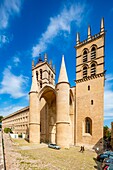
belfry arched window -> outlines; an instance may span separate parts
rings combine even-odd
[[[96,75],[96,64],[94,62],[91,66],[91,76],[94,75]]]
[[[53,85],[53,73],[51,76],[51,82]]]
[[[38,71],[36,71],[36,78],[38,82]]]
[[[49,70],[48,77],[49,83],[50,81],[50,72]]]
[[[40,78],[42,81],[42,69],[40,69]]]
[[[93,134],[92,133],[92,120],[88,117],[86,117],[85,120],[85,133]]]
[[[86,49],[83,53],[83,63],[86,62],[87,62],[87,54],[88,56]]]
[[[83,69],[83,78],[86,78],[87,76],[87,66],[84,66]]]
[[[96,57],[96,48],[93,46],[91,50],[91,60],[95,59]]]
[[[42,81],[40,81],[40,88],[42,88]]]

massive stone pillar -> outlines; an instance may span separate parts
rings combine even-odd
[[[30,104],[29,119],[29,142],[36,143],[40,143],[40,114],[39,99],[37,97],[37,92],[32,92],[34,91],[30,92]]]
[[[38,94],[38,85],[36,79],[36,71],[33,70],[32,75],[33,73],[32,78],[32,82],[31,89],[29,95],[30,104],[29,113],[29,142],[36,143],[40,143],[40,108]]]
[[[70,138],[70,130],[69,113],[69,91],[70,85],[69,85],[67,76],[64,60],[64,56],[62,59],[62,63],[60,73],[59,79],[58,83],[56,87],[57,91],[56,102],[57,113],[56,130],[56,134],[57,132],[56,137],[57,145],[58,145],[65,148],[69,148]]]

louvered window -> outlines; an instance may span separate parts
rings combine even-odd
[[[96,48],[94,47],[92,47],[91,52],[91,60],[95,59],[96,57]]]
[[[91,66],[91,76],[94,75],[96,75],[96,65],[93,63]]]
[[[86,62],[87,62],[87,53],[86,49],[83,53],[83,63]]]
[[[83,68],[83,78],[87,77],[87,67],[85,65]]]

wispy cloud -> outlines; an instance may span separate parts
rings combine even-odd
[[[10,17],[15,15],[19,14],[21,8],[22,2],[24,0],[9,0],[11,1],[7,0],[4,0],[0,7],[0,29],[4,29],[8,27]]]
[[[15,112],[18,110],[19,110],[25,107],[26,106],[21,105],[23,106],[19,105],[11,105],[0,109],[0,114],[1,112],[3,116],[6,116]]]
[[[0,36],[0,46],[1,48],[4,44],[8,44],[10,41],[9,37],[4,34],[3,34],[1,35]]]
[[[1,47],[6,44],[9,43],[12,39],[12,35],[11,37],[5,34],[4,31],[5,30],[8,28],[10,19],[13,17],[13,19],[15,15],[19,15],[21,8],[23,0],[3,0],[5,1],[1,2],[0,9],[0,47]]]
[[[112,119],[113,121],[113,75],[111,74],[110,74],[106,76],[105,90],[104,105],[105,114],[104,119],[107,120]]]
[[[39,54],[40,50],[42,52],[46,50],[48,46],[48,44],[51,44],[54,39],[55,38],[62,32],[64,33],[64,37],[67,35],[65,34],[69,34],[71,30],[71,23],[74,21],[77,26],[79,26],[82,20],[84,15],[83,14],[85,9],[85,5],[75,4],[74,4],[69,7],[70,8],[64,7],[63,9],[57,16],[53,17],[50,18],[50,22],[48,26],[47,27],[46,31],[43,33],[42,34],[40,38],[39,39],[38,44],[33,47],[32,50],[32,56],[35,57]]]
[[[11,97],[16,98],[22,97],[27,95],[29,93],[27,92],[26,91],[26,87],[28,83],[28,78],[22,75],[17,76],[12,73],[11,71],[11,67],[9,67],[5,69],[3,73],[3,79],[0,85],[0,94],[9,94]]]
[[[13,61],[14,65],[17,66],[18,66],[18,65],[20,62],[20,60],[18,56],[14,56]]]

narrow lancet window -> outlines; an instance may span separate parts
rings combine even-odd
[[[92,47],[91,52],[91,60],[95,59],[96,57],[96,48],[94,47]]]
[[[91,66],[91,76],[94,75],[96,75],[96,64],[94,62]]]
[[[42,69],[40,69],[40,78],[42,81]]]
[[[38,71],[36,71],[36,78],[38,82]]]
[[[88,117],[86,117],[85,120],[85,133],[93,134],[92,133],[92,120]]]
[[[87,53],[86,49],[83,53],[83,63],[86,62],[87,62]]]
[[[85,65],[83,68],[83,78],[86,78],[87,76],[87,67]]]

